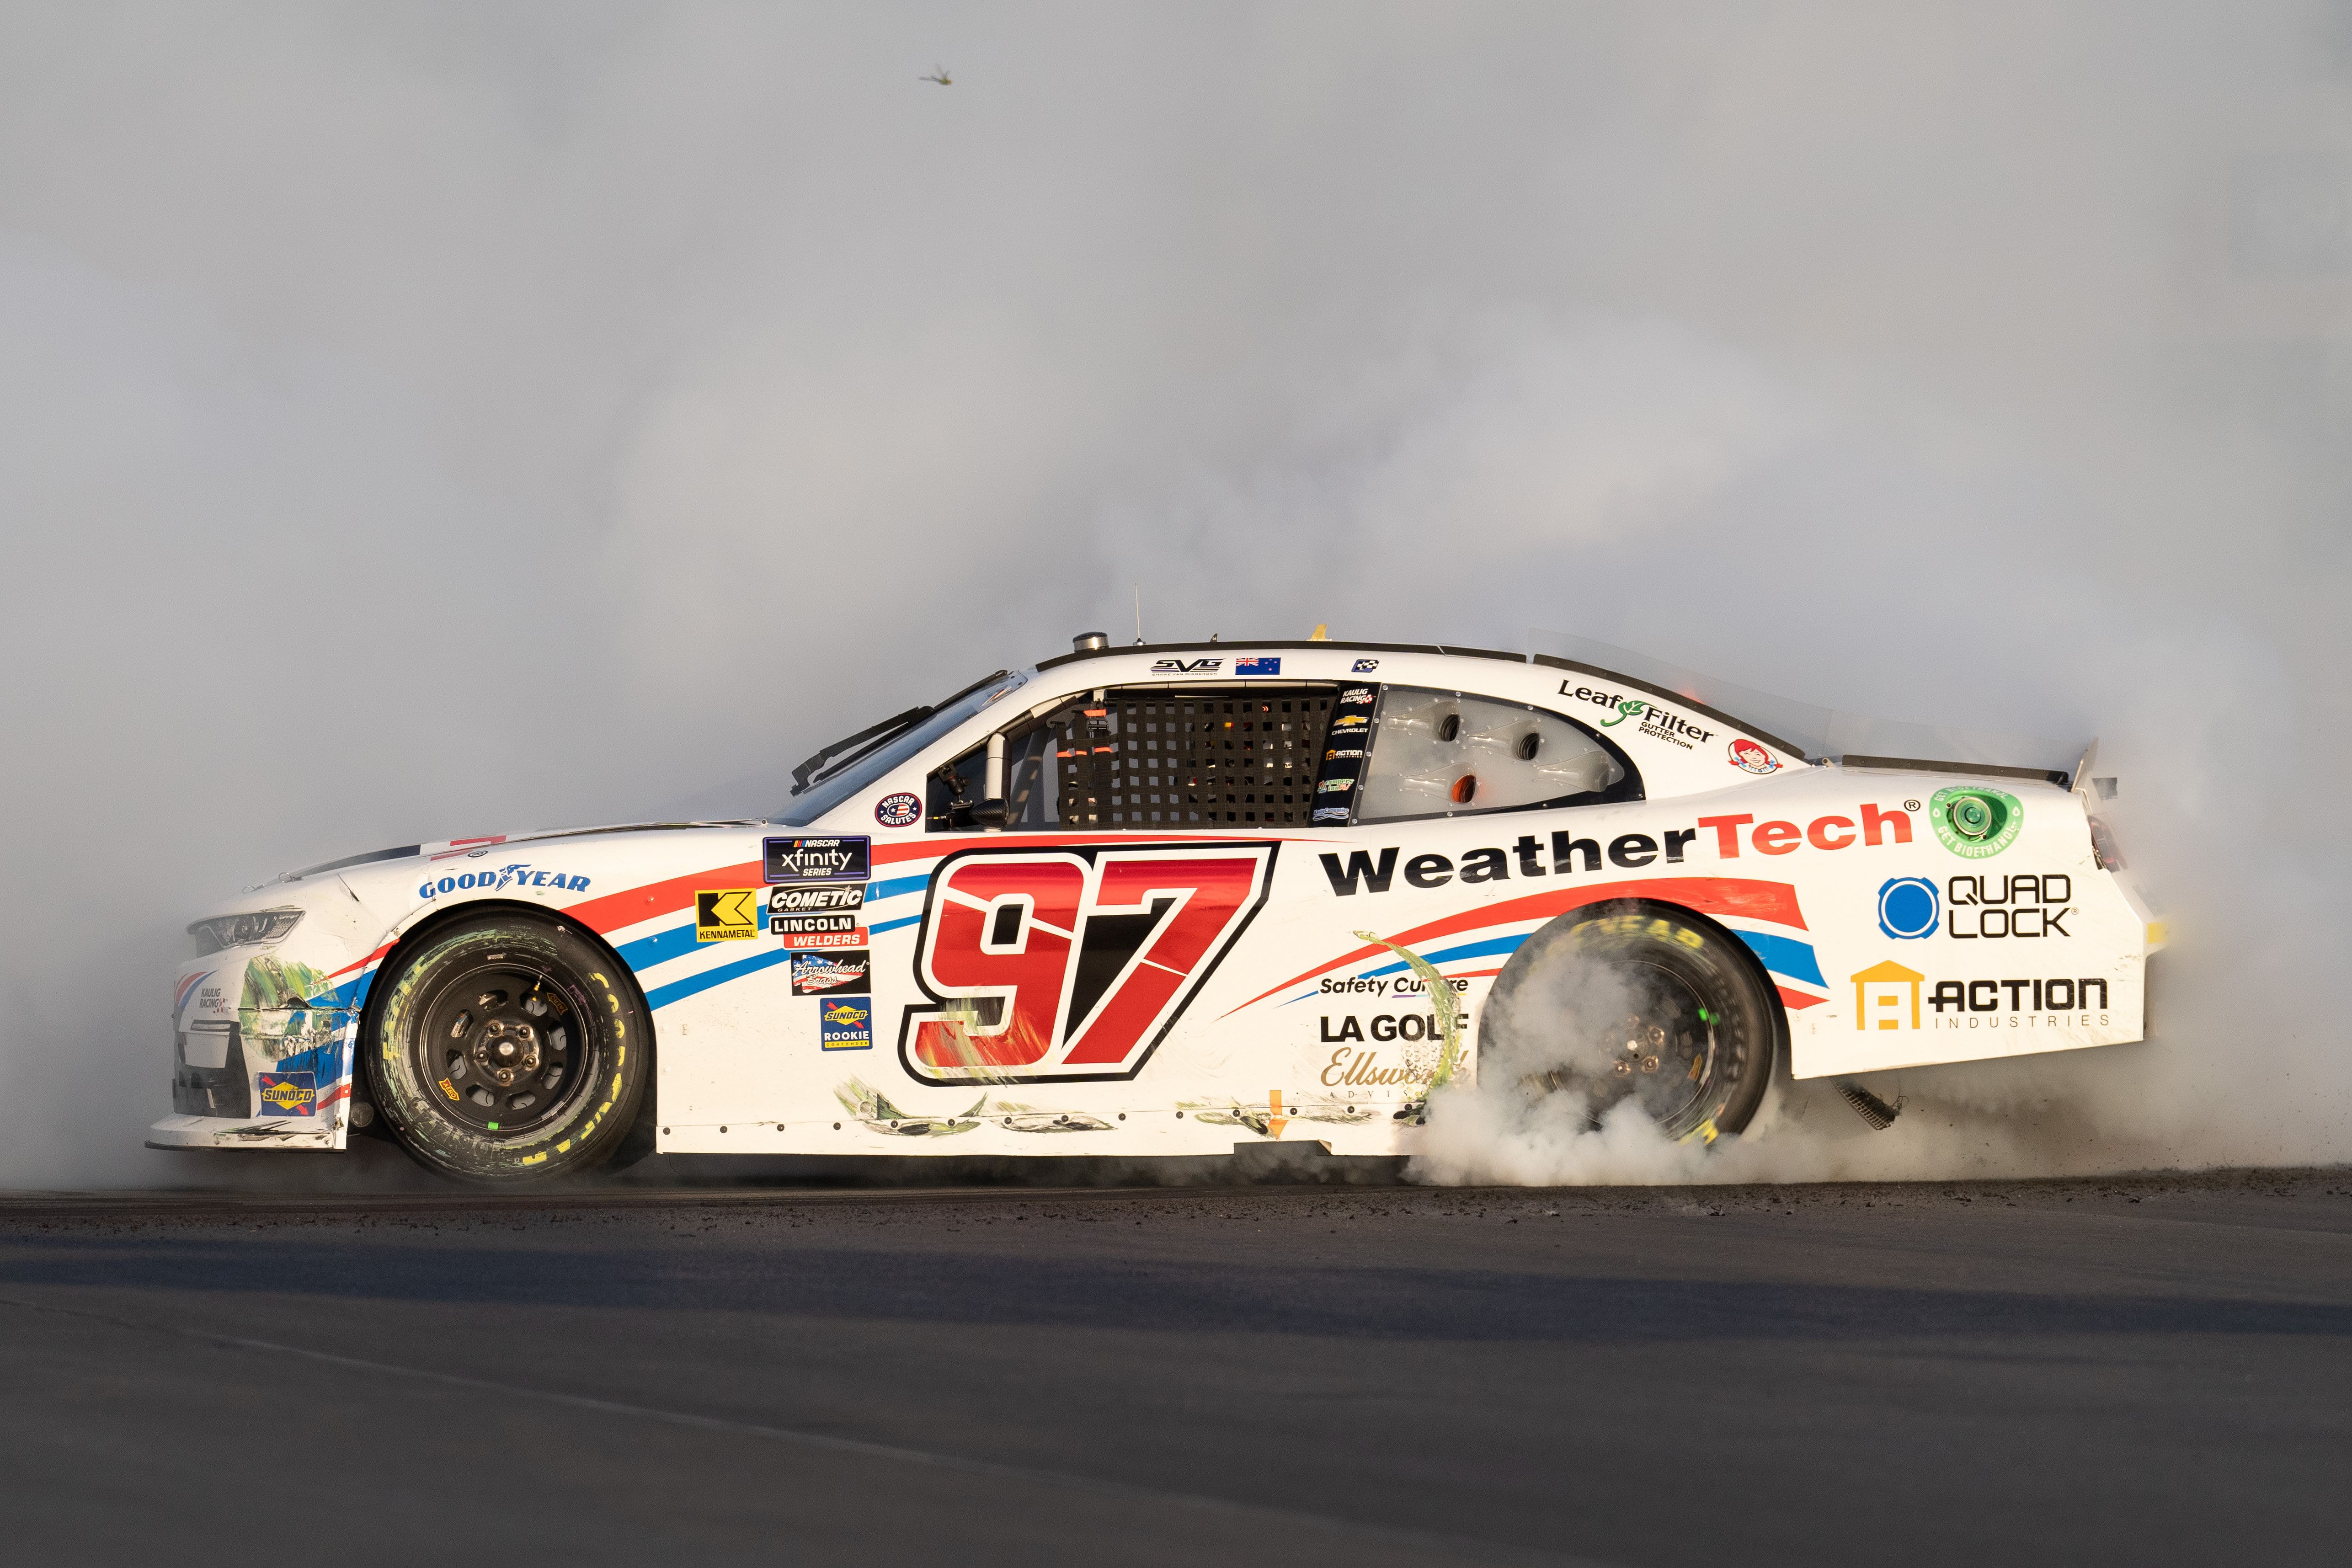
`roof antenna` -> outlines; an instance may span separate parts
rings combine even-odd
[[[1135,598],[1136,646],[1143,646],[1145,642],[1140,614],[1139,582],[1134,584]]]
[[[1328,641],[1328,624],[1318,623],[1315,627],[1308,640],[1313,641]]]

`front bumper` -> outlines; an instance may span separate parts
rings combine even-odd
[[[144,1146],[161,1150],[284,1148],[332,1150],[344,1147],[344,1128],[341,1115],[260,1119],[173,1114],[158,1121],[150,1126]]]

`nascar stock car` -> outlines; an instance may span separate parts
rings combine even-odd
[[[429,1169],[481,1184],[540,1180],[644,1152],[1201,1155],[1286,1136],[1345,1154],[1412,1152],[1434,1086],[1502,1069],[1528,1094],[1580,1093],[1594,1116],[1631,1098],[1674,1137],[1712,1140],[1747,1126],[1773,1083],[2137,1040],[2147,956],[2159,938],[2079,776],[1850,755],[1831,762],[1677,692],[1568,659],[1450,647],[1308,641],[1111,647],[1091,633],[1071,653],[992,677],[829,746],[793,771],[788,803],[771,818],[520,833],[390,848],[292,872],[198,921],[175,987],[172,1113],[152,1126],[151,1147],[341,1149],[354,1131],[394,1138]],[[1616,989],[1601,1026],[1570,1019],[1571,992],[1598,975]],[[1885,1102],[1857,1089],[1848,1098],[1875,1125]]]

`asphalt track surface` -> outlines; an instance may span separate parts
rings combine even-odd
[[[2352,1552],[2352,1171],[1969,1184],[1542,1191],[1280,1185],[1101,1190],[616,1189],[524,1198],[417,1192],[323,1197],[183,1194],[0,1195],[0,1550],[10,1563],[2337,1563]]]

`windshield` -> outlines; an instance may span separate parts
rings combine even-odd
[[[792,826],[806,826],[871,784],[1003,696],[1027,683],[1031,671],[1009,673],[965,692],[836,773],[824,778],[789,802],[770,819]]]

